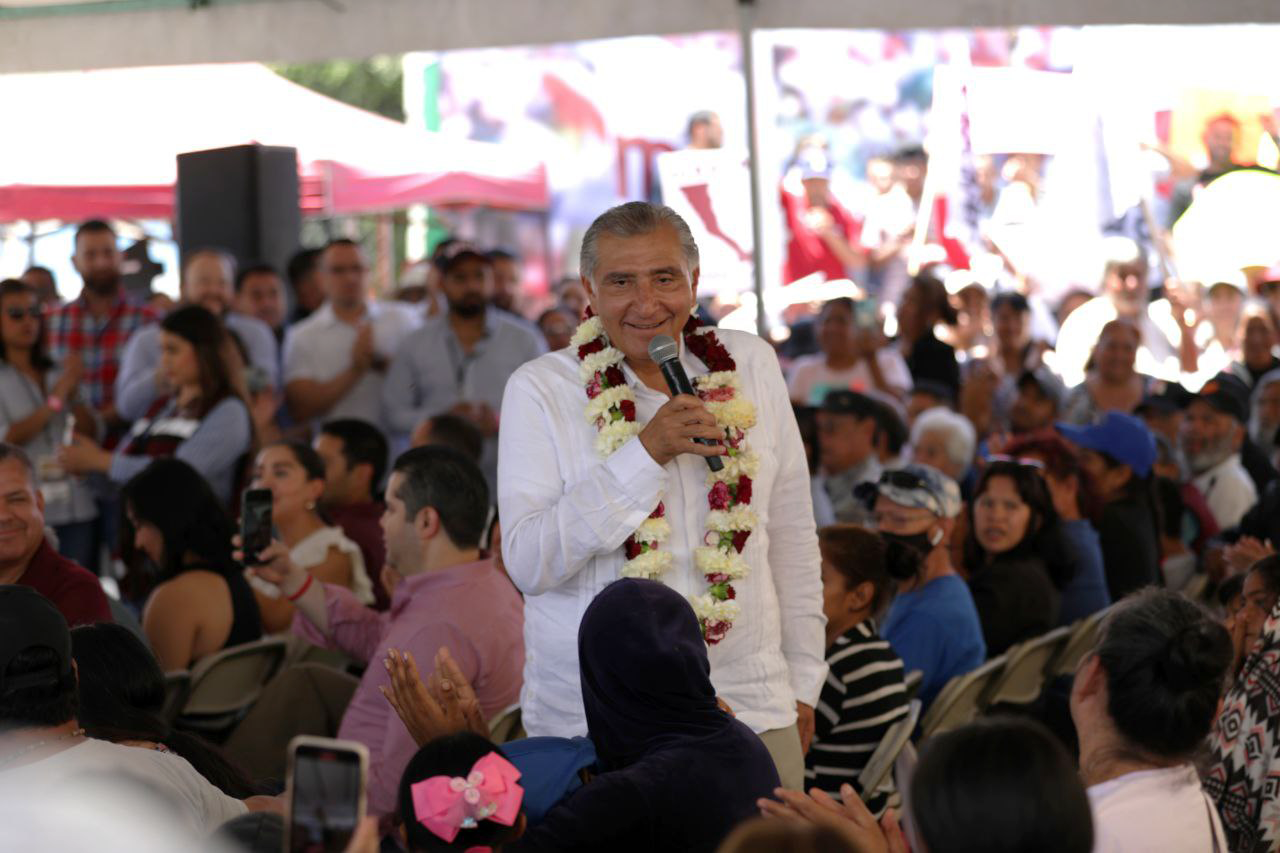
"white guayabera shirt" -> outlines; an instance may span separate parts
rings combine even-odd
[[[685,453],[660,467],[635,437],[605,461],[596,453],[596,428],[583,416],[587,398],[572,348],[545,355],[521,367],[506,384],[499,441],[498,491],[505,566],[516,585],[525,595],[525,670],[521,700],[523,724],[530,735],[576,736],[587,733],[578,675],[577,634],[581,617],[594,596],[621,575],[624,542],[662,501],[672,533],[663,546],[675,559],[662,581],[685,596],[706,592],[706,582],[693,565],[693,550],[704,542],[707,507],[707,465],[702,457]],[[741,613],[725,639],[709,649],[712,683],[740,720],[758,732],[790,726],[796,719],[795,702],[815,703],[826,675],[820,563],[805,453],[776,356],[765,341],[749,333],[720,330],[716,334],[737,363],[742,395],[756,405],[758,423],[747,432],[746,443],[760,457],[750,505],[759,520],[742,553],[751,573],[734,584]],[[624,364],[624,371],[636,397],[637,421],[645,424],[669,398],[644,386]],[[707,367],[682,346],[681,361],[690,378],[708,373]]]

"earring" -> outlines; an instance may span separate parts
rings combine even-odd
[[[309,511],[314,511],[316,507],[316,501],[309,501],[305,508]]]

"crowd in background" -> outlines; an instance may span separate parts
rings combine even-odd
[[[794,307],[776,347],[807,456],[820,547],[828,670],[805,767],[812,795],[787,792],[762,807],[791,821],[748,822],[777,780],[751,731],[709,703],[705,646],[683,598],[650,581],[622,581],[588,607],[578,637],[591,745],[546,803],[527,799],[519,821],[470,825],[446,844],[413,819],[413,783],[441,774],[458,777],[495,750],[523,768],[514,748],[493,746],[485,723],[519,701],[525,653],[521,593],[505,573],[496,505],[499,433],[504,387],[521,365],[567,346],[588,302],[584,282],[565,278],[538,316],[526,316],[519,257],[452,238],[436,247],[420,302],[370,299],[362,247],[347,239],[298,253],[285,270],[237,264],[216,247],[186,255],[178,305],[139,304],[123,292],[117,236],[106,222],[84,222],[75,236],[81,296],[62,305],[40,269],[0,285],[0,578],[36,590],[57,612],[15,587],[0,589],[0,617],[37,643],[7,632],[0,654],[0,778],[40,791],[87,769],[124,768],[181,791],[188,828],[203,834],[248,810],[273,813],[289,733],[328,730],[370,749],[369,810],[412,849],[649,849],[636,836],[716,850],[894,850],[903,795],[891,783],[863,798],[852,787],[875,744],[908,710],[907,672],[920,671],[919,699],[928,707],[945,685],[1019,643],[1113,607],[1073,684],[1051,688],[1036,721],[989,720],[931,740],[908,791],[915,837],[930,851],[999,850],[1273,849],[1280,801],[1269,782],[1280,763],[1280,696],[1275,685],[1280,567],[1280,264],[1195,282],[1164,279],[1147,246],[1118,235],[1095,245],[1098,279],[1051,306],[1016,269],[986,283],[962,267],[941,232],[911,241],[926,163],[918,149],[867,165],[877,195],[851,214],[826,193],[829,168],[819,147],[798,155],[799,195],[786,195],[790,280],[817,271],[858,281],[863,295]],[[219,747],[161,721],[162,673],[188,668],[216,652],[284,631],[295,635],[288,665]],[[276,540],[247,575],[235,539],[243,492],[269,489]],[[672,695],[669,719],[636,714],[648,695]],[[1033,186],[1034,161],[1006,163],[1011,182]],[[574,798],[578,770],[591,764],[599,774]],[[86,732],[96,745],[55,751]],[[689,774],[671,782],[673,754]]]

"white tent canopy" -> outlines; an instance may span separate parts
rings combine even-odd
[[[741,0],[395,0],[210,0],[206,3],[169,0],[109,0],[89,3],[48,0],[0,0],[0,72],[57,70],[234,61],[306,61],[410,51],[543,43],[643,34],[659,34],[738,29]],[[866,0],[753,0],[755,28],[837,27],[895,29],[1031,25],[1249,23],[1280,22],[1280,4],[1274,0],[1042,0],[980,0],[970,3],[934,0],[905,4]]]

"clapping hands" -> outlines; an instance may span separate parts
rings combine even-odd
[[[403,722],[416,743],[421,746],[440,736],[468,730],[488,738],[490,732],[473,689],[446,648],[441,647],[435,658],[435,669],[425,684],[411,653],[389,648],[384,664],[390,677],[390,685],[379,689]]]
[[[814,789],[808,794],[777,788],[774,793],[778,800],[760,799],[758,803],[762,813],[768,817],[807,822],[830,828],[847,840],[858,853],[907,853],[908,847],[895,813],[891,810],[878,823],[851,785],[845,784],[841,789],[843,804],[822,791]]]

